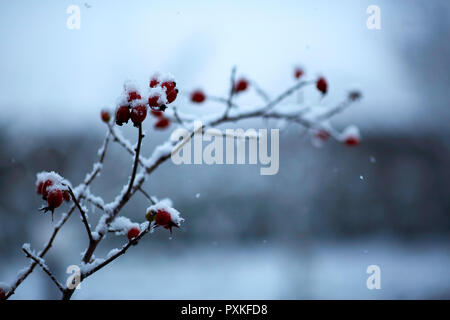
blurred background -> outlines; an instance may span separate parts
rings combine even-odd
[[[260,176],[258,165],[175,166],[169,160],[157,170],[145,184],[145,189],[160,198],[169,197],[187,221],[172,235],[160,229],[110,265],[87,280],[74,295],[74,299],[414,299],[450,298],[450,195],[449,58],[450,3],[444,0],[422,1],[202,1],[50,1],[3,1],[0,5],[0,111],[0,282],[13,283],[18,271],[28,264],[20,248],[25,241],[40,251],[53,229],[51,217],[38,211],[43,202],[35,193],[35,173],[53,169],[77,185],[91,168],[106,130],[98,115],[103,106],[113,108],[125,80],[132,79],[144,90],[155,70],[173,74],[181,91],[175,105],[183,113],[210,114],[223,109],[211,102],[197,107],[189,103],[189,91],[198,87],[219,97],[228,94],[230,68],[237,66],[237,73],[255,80],[273,97],[294,84],[293,71],[296,65],[303,66],[309,79],[323,73],[331,86],[328,94],[322,101],[314,90],[305,90],[304,99],[311,105],[333,106],[341,100],[352,85],[358,84],[365,98],[331,121],[339,129],[354,123],[362,130],[363,143],[355,149],[329,140],[322,148],[315,148],[299,126],[255,120],[238,123],[242,127],[284,127],[280,139],[280,170],[276,176]],[[80,263],[80,253],[88,244],[79,215],[75,212],[58,236],[45,261],[64,284],[67,266]],[[92,184],[91,191],[111,202],[128,178],[132,161],[118,145],[111,144],[102,175]],[[59,299],[59,292],[39,268],[17,290],[12,299]],[[140,193],[120,212],[134,221],[143,221],[148,202]],[[149,116],[144,125],[148,137],[142,146],[147,157],[156,145],[168,137],[169,132],[155,132]],[[367,266],[378,265],[381,270],[381,290],[367,290]],[[369,30],[366,26],[368,5],[381,7],[381,30]],[[100,258],[126,241],[124,236],[110,236],[101,245],[95,255]],[[80,6],[80,30],[71,30],[66,27],[68,5]],[[259,105],[258,97],[252,90],[237,100],[244,105]],[[88,205],[90,224],[95,225],[102,212]],[[130,125],[122,131],[134,143],[136,134]],[[55,213],[55,222],[67,208],[66,204]]]

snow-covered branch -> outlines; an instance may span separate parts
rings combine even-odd
[[[208,100],[222,103],[225,109],[213,115],[197,117],[181,113],[174,106],[170,112],[164,112],[177,97],[178,91],[173,77],[156,75],[150,79],[148,95],[144,97],[134,85],[126,84],[124,94],[119,101],[114,120],[118,126],[128,123],[130,119],[139,132],[136,147],[132,145],[112,123],[111,115],[106,111],[102,111],[101,117],[108,127],[107,136],[98,152],[99,161],[93,165],[92,171],[86,175],[84,182],[74,188],[60,176],[53,172],[41,174],[37,182],[37,191],[49,205],[44,209],[53,211],[61,205],[62,200],[73,201],[68,212],[64,214],[56,224],[50,238],[41,252],[36,255],[25,246],[23,250],[32,261],[30,265],[21,272],[9,291],[7,297],[11,296],[38,264],[48,274],[63,294],[63,299],[71,299],[75,289],[63,287],[54,277],[42,259],[50,249],[58,232],[67,221],[75,209],[79,210],[89,238],[89,244],[83,254],[81,263],[82,269],[81,277],[82,281],[127,252],[131,245],[138,243],[141,238],[158,226],[171,230],[173,226],[178,228],[183,220],[168,200],[159,201],[147,193],[142,187],[150,175],[184,145],[190,141],[196,133],[224,124],[252,118],[269,119],[279,119],[298,124],[316,133],[323,140],[330,136],[351,145],[359,143],[359,133],[355,127],[349,127],[342,133],[337,132],[328,124],[328,119],[343,111],[353,102],[360,98],[360,92],[352,91],[346,100],[334,107],[321,112],[316,111],[314,107],[306,106],[287,111],[277,107],[289,97],[307,86],[314,84],[323,96],[327,93],[327,82],[323,77],[315,81],[297,79],[296,83],[272,99],[255,81],[242,78],[236,79],[236,67],[231,71],[229,95],[225,98],[209,96],[198,90],[192,93],[191,102],[202,103]],[[89,186],[102,170],[108,144],[111,139],[119,144],[132,158],[132,173],[115,199],[107,204],[100,196],[90,194]],[[141,154],[143,136],[142,125],[148,113],[148,108],[157,119],[155,129],[166,129],[171,121],[187,129],[189,134],[181,141],[168,140],[155,148],[148,159]],[[140,225],[119,214],[137,191],[143,194],[152,204],[147,210],[145,216],[147,222]],[[121,249],[112,249],[105,259],[95,259],[94,254],[99,244],[109,231],[121,235],[127,235],[128,241]],[[238,97],[251,86],[263,102],[260,106],[243,108],[238,102]],[[89,202],[103,211],[96,225],[95,229],[91,229],[83,202]],[[196,120],[202,122],[201,126],[194,125]],[[348,141],[347,136],[353,139]]]
[[[28,258],[32,259],[35,263],[39,265],[41,268],[50,278],[55,284],[60,291],[63,292],[64,290],[63,286],[62,286],[49,269],[44,260],[33,253],[32,253],[29,245],[28,244],[24,244],[22,248]]]
[[[84,198],[84,193],[88,188],[88,187],[95,179],[103,168],[102,164],[103,164],[106,155],[107,149],[110,139],[110,133],[107,134],[101,146],[98,151],[99,159],[98,163],[94,163],[92,170],[87,174],[83,182],[78,186],[75,189],[80,199]],[[42,249],[38,254],[38,258],[43,258],[51,248],[56,237],[58,233],[63,226],[69,219],[71,215],[76,208],[76,204],[72,204],[70,208],[67,213],[63,213],[59,221],[55,225],[49,239]],[[37,264],[34,260],[30,265],[24,268],[19,272],[15,281],[10,287],[10,289],[6,295],[6,299],[7,299],[16,292],[15,291],[20,285],[33,271]]]

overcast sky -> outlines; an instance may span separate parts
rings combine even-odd
[[[76,124],[78,119],[98,119],[98,113],[102,106],[113,106],[125,79],[134,79],[142,88],[146,87],[149,76],[155,71],[170,72],[175,76],[179,87],[186,90],[201,87],[219,96],[227,92],[231,66],[238,65],[238,73],[255,79],[273,95],[292,85],[292,68],[297,64],[303,65],[311,78],[320,73],[326,76],[330,83],[330,93],[323,103],[331,105],[339,100],[353,84],[358,84],[365,93],[365,99],[356,110],[345,115],[351,120],[373,124],[401,122],[416,114],[418,93],[409,76],[410,71],[393,45],[393,34],[408,33],[404,28],[406,22],[415,23],[418,9],[410,10],[398,3],[394,6],[388,1],[221,1],[102,1],[96,0],[80,1],[40,1],[2,1],[0,5],[0,37],[2,44],[0,55],[0,83],[2,90],[0,105],[3,115],[20,113],[26,116],[16,118],[13,128],[33,124],[32,128],[50,127],[43,125],[43,120],[58,124]],[[366,26],[367,15],[366,8],[374,2],[381,7],[381,30],[369,30]],[[66,27],[67,7],[72,4],[79,5],[81,10],[81,30],[70,30]],[[180,99],[180,108],[189,111],[190,107]],[[415,28],[416,36],[423,37]]]

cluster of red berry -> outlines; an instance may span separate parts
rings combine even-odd
[[[133,87],[130,88],[125,85],[125,98],[123,98],[116,110],[115,119],[116,124],[120,126],[127,123],[130,119],[136,127],[142,124],[142,122],[146,119],[148,108],[151,110],[151,114],[157,118],[157,122],[155,124],[155,128],[160,129],[166,129],[170,124],[170,120],[164,116],[163,112],[168,107],[165,105],[172,103],[177,98],[178,92],[175,81],[170,78],[165,78],[158,76],[151,77],[149,84],[150,90],[148,95],[148,99],[143,98],[140,92]],[[111,117],[110,113],[106,110],[102,110],[101,117],[104,122],[109,122]]]
[[[53,173],[48,173],[44,172],[39,174],[38,175],[36,184],[37,188],[37,193],[42,196],[43,200],[47,201],[48,205],[42,208],[41,210],[54,212],[54,209],[58,208],[62,204],[63,200],[70,202],[71,198],[66,186],[63,185],[61,181],[62,179],[57,174]]]

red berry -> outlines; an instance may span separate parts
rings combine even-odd
[[[303,69],[299,68],[296,68],[294,73],[294,77],[297,79],[301,78],[304,73]]]
[[[57,189],[50,191],[48,194],[47,200],[49,208],[54,209],[58,207],[62,204],[63,200],[63,194],[60,189]]]
[[[191,101],[195,103],[201,103],[205,101],[206,97],[206,96],[201,90],[197,90],[193,92],[192,91],[191,97]]]
[[[70,193],[66,190],[64,190],[63,193],[63,199],[67,202],[69,202],[71,199]]]
[[[175,89],[176,85],[176,83],[172,81],[166,81],[161,84],[161,87],[166,88],[166,93],[168,93]]]
[[[43,185],[41,191],[44,199],[47,199],[48,193],[47,188],[52,185],[53,185],[53,182],[50,180],[46,180]]]
[[[159,111],[151,109],[151,114],[156,117],[158,117],[158,118],[163,116],[163,112],[161,111]]]
[[[132,228],[128,231],[127,236],[128,240],[130,241],[135,238],[140,234],[140,229],[138,227],[134,227]]]
[[[166,118],[162,117],[155,123],[155,128],[159,129],[163,129],[167,128],[170,124],[170,120]]]
[[[155,87],[159,84],[159,80],[155,77],[151,79],[149,85],[152,89],[153,88]]]
[[[173,102],[176,98],[178,93],[178,89],[173,89],[173,90],[167,93],[167,103],[169,104]]]
[[[235,92],[239,92],[244,91],[247,89],[248,85],[248,81],[246,79],[242,78],[241,79],[237,81],[234,88]]]
[[[170,213],[164,210],[158,210],[156,214],[154,219],[155,223],[156,224],[163,227],[167,227],[170,225],[171,221],[171,217]]]
[[[0,300],[5,300],[6,298],[6,293],[4,289],[2,288],[0,288]]]
[[[147,114],[147,107],[143,105],[137,105],[132,108],[131,115],[131,119],[134,125],[137,126],[142,123],[145,119]]]
[[[322,129],[318,131],[317,131],[315,135],[318,139],[325,141],[326,140],[330,137],[330,133],[327,131]]]
[[[136,91],[129,91],[128,94],[128,102],[130,102],[134,100],[138,100],[141,99],[141,95]]]
[[[153,107],[157,107],[161,105],[159,102],[160,96],[158,94],[154,94],[156,95],[151,96],[148,98],[148,102],[149,106]]]
[[[106,110],[102,110],[101,113],[101,117],[102,121],[106,122],[107,123],[109,122],[111,117],[109,112]]]
[[[328,89],[328,85],[326,79],[324,77],[320,77],[317,81],[316,84],[316,88],[324,95],[326,94]]]
[[[44,184],[45,183],[41,181],[41,183],[40,181],[37,187],[37,192],[38,194],[42,194],[42,189]]]
[[[129,123],[128,122],[130,118],[130,111],[128,106],[122,106],[118,108],[116,112],[116,124],[120,126],[121,126],[125,123]]]
[[[351,146],[356,146],[360,143],[360,139],[358,137],[354,136],[350,136],[345,139],[345,141],[346,145]]]

